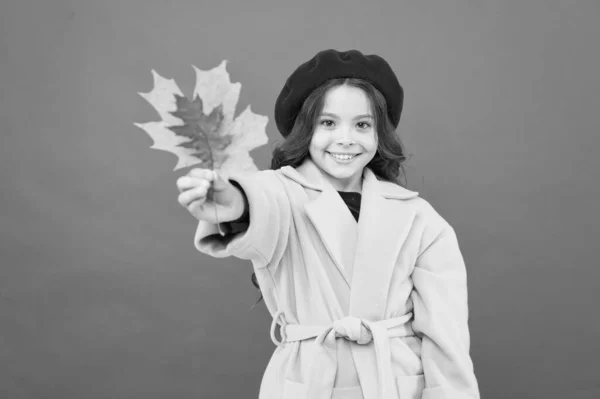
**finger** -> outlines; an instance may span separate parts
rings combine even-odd
[[[194,168],[188,172],[188,176],[204,179],[211,181],[213,180],[213,171],[209,169],[199,168]]]
[[[193,189],[191,190],[185,191],[178,196],[178,202],[184,207],[189,207],[192,202],[201,200],[205,200],[207,197],[206,193],[198,192],[198,189]]]
[[[186,208],[189,210],[187,211],[193,212],[202,206],[206,201],[207,197],[205,195],[204,197],[197,200],[192,201]]]
[[[178,201],[182,206],[187,207],[189,206],[191,202],[201,199],[207,195],[207,189],[204,187],[197,187],[185,191],[181,193],[178,197]]]
[[[177,181],[177,186],[180,192],[181,192],[198,187],[204,187],[208,189],[210,182],[205,179],[186,176],[181,176]]]

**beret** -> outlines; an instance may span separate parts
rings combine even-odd
[[[390,120],[395,128],[398,126],[402,110],[404,93],[403,89],[389,64],[381,57],[377,55],[365,55],[357,50],[352,50],[341,52],[331,49],[321,51],[308,61],[299,66],[286,81],[275,103],[275,121],[280,132],[284,137],[288,136],[295,122],[296,117],[306,99],[312,91],[328,80],[335,78],[351,77],[367,80],[382,93],[387,103],[387,111]]]

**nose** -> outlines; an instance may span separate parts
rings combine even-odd
[[[338,136],[336,142],[341,145],[347,145],[354,144],[354,142],[352,139],[352,129],[348,127],[341,127],[338,132]]]

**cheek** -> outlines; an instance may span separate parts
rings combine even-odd
[[[378,145],[378,141],[376,136],[368,136],[370,137],[365,137],[361,140],[356,143],[360,144],[365,150],[370,151],[374,151],[377,149]]]
[[[378,147],[378,137],[376,133],[372,133],[374,134],[370,137],[369,144],[370,142],[370,148],[372,151],[376,151]]]
[[[316,130],[313,134],[310,145],[312,149],[321,149],[327,145],[327,136]]]

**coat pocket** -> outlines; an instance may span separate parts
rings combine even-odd
[[[399,396],[400,399],[421,399],[423,390],[425,385],[424,374],[418,374],[420,375],[400,376],[396,377],[396,383]]]
[[[300,383],[286,378],[284,385],[283,396],[281,399],[305,399],[308,387],[306,384]],[[364,399],[360,385],[355,387],[339,388],[334,388],[333,391],[332,399]]]

